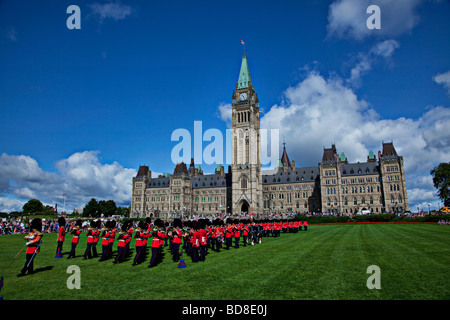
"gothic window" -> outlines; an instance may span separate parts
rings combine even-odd
[[[241,181],[241,187],[242,189],[246,189],[247,187],[247,180],[246,178],[242,178]]]

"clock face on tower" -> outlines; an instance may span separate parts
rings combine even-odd
[[[240,96],[239,95],[241,101],[243,101],[247,99],[247,93],[243,92],[245,93],[241,93]]]

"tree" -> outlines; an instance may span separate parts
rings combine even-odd
[[[103,210],[104,216],[111,216],[116,214],[117,208],[117,207],[114,201],[113,200],[109,200],[105,202],[103,206]]]
[[[43,204],[37,199],[32,199],[23,205],[23,213],[33,213],[42,212],[44,208]]]
[[[438,195],[440,199],[444,202],[444,206],[450,206],[450,162],[448,163],[441,163],[430,171],[430,173],[433,177],[433,181],[434,187],[438,189]]]
[[[93,217],[97,217],[100,216],[100,210],[99,204],[95,198],[92,198],[85,206],[83,209],[83,214],[81,214],[85,217],[89,217],[89,216]]]
[[[122,216],[129,217],[129,211],[128,207],[118,207],[116,211],[116,214]]]

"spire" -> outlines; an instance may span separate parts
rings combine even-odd
[[[281,161],[283,165],[283,167],[289,167],[290,169],[291,165],[291,164],[288,156],[286,151],[285,144],[286,143],[283,143],[284,147],[283,145],[283,152],[282,156]]]
[[[242,60],[237,89],[247,88],[251,85],[251,79],[248,66],[247,59],[246,55],[243,55]]]

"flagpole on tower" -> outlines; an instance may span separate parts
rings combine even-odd
[[[244,56],[246,56],[245,47],[245,43],[241,38],[240,41],[241,42],[243,46]]]

